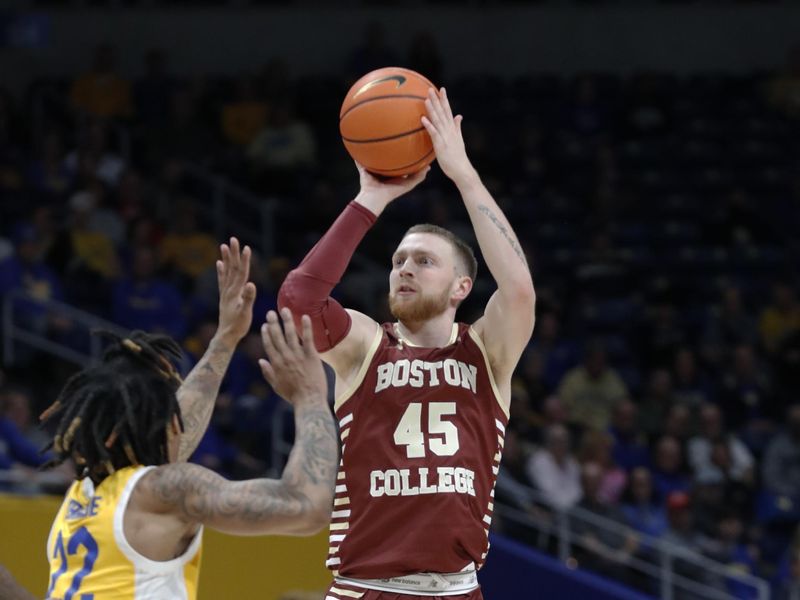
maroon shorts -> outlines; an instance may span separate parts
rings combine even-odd
[[[465,594],[446,596],[414,595],[365,589],[349,585],[345,585],[334,582],[329,588],[324,600],[483,600],[480,588]],[[342,590],[350,592],[354,592],[362,595],[357,598],[353,596],[344,594],[337,593],[336,590]]]

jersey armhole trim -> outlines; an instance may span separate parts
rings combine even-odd
[[[128,541],[124,533],[124,515],[134,488],[140,479],[148,472],[157,467],[149,466],[141,469],[132,475],[128,481],[118,501],[114,516],[113,525],[115,540],[119,549],[134,566],[138,570],[151,574],[158,575],[169,574],[180,568],[184,567],[198,552],[201,542],[203,530],[203,526],[201,525],[185,552],[176,558],[166,561],[158,561],[147,558],[135,550]]]
[[[377,324],[375,334],[361,365],[353,381],[346,391],[336,397],[334,404],[334,411],[338,410],[355,392],[362,383],[373,358],[384,335],[382,327]]]
[[[477,332],[471,325],[468,330],[470,336],[478,347],[484,359],[486,366],[491,386],[497,402],[507,419],[510,418],[509,403],[504,400],[496,384],[489,358],[482,340]]]

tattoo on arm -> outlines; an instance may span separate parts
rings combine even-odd
[[[489,218],[500,231],[522,262],[527,266],[527,262],[524,254],[513,231],[502,222],[487,206],[480,204],[477,209]]]
[[[219,390],[220,385],[233,353],[233,349],[220,341],[212,340],[211,344],[199,362],[187,377],[177,392],[184,428],[180,443],[178,461],[185,461],[189,458],[196,448],[205,432],[211,417]]]
[[[146,493],[161,505],[172,506],[182,518],[235,533],[299,532],[308,523],[307,517],[329,510],[332,501],[335,476],[338,463],[337,435],[333,417],[326,404],[298,407],[296,415],[297,435],[294,447],[281,479],[259,479],[237,482],[232,482],[201,466],[188,463],[166,465],[156,469],[142,481]]]

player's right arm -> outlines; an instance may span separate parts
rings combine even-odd
[[[136,488],[140,505],[150,512],[171,514],[187,524],[200,523],[227,533],[242,535],[282,534],[293,535],[307,535],[317,532],[329,522],[338,460],[337,434],[332,414],[327,402],[327,384],[319,356],[312,343],[313,336],[310,318],[304,315],[302,339],[296,332],[291,312],[284,308],[282,312],[283,332],[276,314],[271,311],[262,330],[262,338],[269,361],[261,360],[262,372],[275,391],[294,405],[296,432],[294,447],[280,479],[259,479],[236,482],[230,481],[199,465],[180,463],[161,466],[144,476]]]
[[[353,310],[346,310],[329,295],[343,275],[359,243],[389,203],[412,189],[424,179],[429,168],[410,176],[382,181],[371,175],[359,164],[361,190],[353,202],[349,203],[331,227],[308,254],[299,266],[288,275],[279,292],[278,302],[281,307],[289,307],[296,314],[307,314],[313,319],[316,347],[341,378],[359,367],[375,334],[377,324],[372,318]]]

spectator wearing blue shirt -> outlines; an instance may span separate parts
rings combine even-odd
[[[15,299],[13,303],[14,320],[17,326],[41,335],[58,336],[70,331],[71,323],[47,307],[44,303],[54,300],[59,301],[63,300],[63,289],[58,277],[41,259],[41,247],[35,229],[32,224],[26,222],[15,225],[12,235],[15,253],[0,262],[0,298],[13,291],[21,292],[25,297]],[[30,352],[25,353],[23,349],[15,349],[15,357],[18,363],[30,358]]]
[[[643,467],[638,467],[632,471],[629,481],[629,485],[623,498],[622,510],[627,524],[637,531],[650,536],[659,537],[667,530],[668,524],[666,513],[663,504],[663,499],[659,500],[653,486],[652,475],[649,470]]]
[[[616,404],[612,412],[612,423],[609,431],[613,437],[614,441],[612,452],[613,458],[617,465],[628,471],[638,467],[642,467],[650,465],[649,452],[644,435],[637,427],[638,409],[632,401],[625,399]]]
[[[679,441],[673,436],[665,435],[659,439],[655,449],[655,455],[653,472],[654,486],[660,497],[665,498],[674,492],[688,492],[691,486],[690,481],[684,471],[683,454]]]
[[[130,277],[126,277],[115,285],[113,292],[112,308],[113,320],[126,328],[165,333],[176,339],[182,339],[187,329],[182,311],[183,299],[176,287],[156,276],[156,257],[153,249],[145,246],[139,246],[134,251]]]

